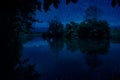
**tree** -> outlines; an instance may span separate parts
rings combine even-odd
[[[64,31],[64,35],[65,37],[70,39],[77,38],[78,34],[77,33],[78,27],[79,29],[79,24],[74,22],[74,21],[69,22],[71,23],[67,23]]]
[[[47,12],[52,4],[53,4],[53,6],[57,9],[60,2],[60,0],[44,0],[44,3],[43,8],[45,12]],[[66,3],[67,5],[71,2],[75,3],[79,0],[66,0]]]
[[[109,39],[110,35],[108,34],[110,34],[109,25],[107,22],[107,21],[102,20],[98,20],[98,18],[100,15],[101,10],[96,6],[90,6],[86,9],[85,14],[85,20],[84,21],[80,23],[80,26],[78,32],[80,38],[88,38],[92,39],[97,40]]]
[[[113,8],[114,7],[115,7],[118,2],[119,7],[120,5],[120,0],[112,0],[111,4]]]
[[[80,23],[80,26],[78,32],[80,38],[87,38],[95,40],[100,40],[109,39],[110,37],[110,32],[109,23],[108,25],[107,21],[101,20],[97,21],[91,20],[86,20],[88,21],[84,21]]]
[[[9,80],[7,79],[15,80],[13,79],[14,77],[14,69],[17,64],[21,62],[20,61],[19,59],[21,55],[22,44],[21,43],[20,36],[23,29],[23,27],[29,30],[31,26],[33,21],[34,21],[34,17],[33,15],[35,10],[38,9],[39,9],[40,4],[41,3],[36,0],[29,0],[29,2],[26,0],[17,0],[9,1],[11,0],[7,0],[3,1],[0,1],[0,11],[1,9],[0,18],[0,22],[1,20],[0,24],[1,28],[0,31],[2,35],[1,34],[1,38],[2,38],[0,42],[2,42],[1,44],[2,48],[0,53],[1,53],[3,58],[5,58],[1,61],[4,61],[4,64],[2,64],[1,72],[2,76],[1,78],[4,79]],[[2,77],[4,76],[5,76],[7,77]]]
[[[58,35],[60,37],[62,37],[63,31],[64,26],[63,25],[57,18],[55,18],[49,22],[48,35],[50,35],[50,36],[55,38],[56,37],[57,39]]]

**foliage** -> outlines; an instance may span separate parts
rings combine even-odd
[[[20,62],[15,68],[15,80],[38,80],[40,77],[41,76],[40,73],[38,73],[35,69],[35,65],[34,64],[30,64],[28,63],[29,59],[25,59],[25,60]]]
[[[63,36],[62,33],[63,35],[63,30],[64,26],[63,25],[59,20],[55,19],[54,19],[50,21],[49,24],[48,32],[47,32],[50,38],[51,37],[57,37],[55,38],[59,37],[62,37]]]
[[[1,21],[0,24],[1,28],[0,31],[2,35],[4,35],[1,40],[2,44],[3,43],[5,44],[1,45],[3,49],[2,49],[1,53],[4,54],[4,58],[3,60],[4,62],[1,73],[3,77],[4,76],[5,76],[7,77],[2,78],[7,80],[9,79],[13,80],[14,76],[13,73],[14,75],[14,69],[17,64],[18,62],[19,64],[19,59],[21,55],[22,46],[21,41],[21,39],[20,41],[22,34],[21,36],[21,32],[27,31],[28,32],[31,27],[33,21],[35,21],[34,18],[33,13],[34,15],[35,10],[39,8],[40,4],[41,3],[36,0],[28,0],[30,1],[24,0],[17,0],[9,1],[11,0],[7,0],[3,1],[0,1],[0,11],[1,9],[0,18],[1,16],[0,21]],[[6,71],[8,72],[5,72]]]
[[[79,28],[79,24],[73,21],[69,22],[71,23],[67,23],[64,31],[64,37],[67,49],[73,52],[77,50],[79,47],[79,42],[78,33],[77,33]]]
[[[56,9],[57,9],[60,3],[60,0],[44,0],[44,4],[43,8],[46,13],[49,9],[52,4]],[[75,3],[79,0],[66,0],[66,5],[67,5],[71,2]]]
[[[115,7],[118,2],[119,7],[120,5],[120,0],[112,0],[111,4],[113,8],[114,7]]]
[[[66,4],[69,4],[71,2],[75,3],[79,0],[66,0]]]
[[[100,40],[106,38],[107,40],[110,36],[110,31],[108,23],[105,21],[100,21],[89,20],[81,22],[79,29],[79,33],[78,33],[80,38],[87,38],[96,39]]]
[[[67,38],[74,38],[72,37],[77,38],[78,36],[77,31],[79,27],[79,24],[74,22],[74,21],[69,22],[71,23],[66,24],[66,26],[64,32],[64,36]]]

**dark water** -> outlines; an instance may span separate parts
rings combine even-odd
[[[36,69],[40,72],[42,76],[41,76],[40,80],[120,80],[120,48],[120,44],[115,43],[111,43],[111,42],[106,40],[104,41],[100,41],[82,40],[61,40],[63,39],[56,40],[52,39],[47,41],[40,38],[36,38],[31,41],[24,44],[23,55],[21,59],[29,58],[30,60],[30,62],[28,63],[36,64]],[[115,79],[115,78],[119,78],[119,79]]]

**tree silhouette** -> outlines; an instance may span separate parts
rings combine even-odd
[[[79,24],[74,22],[74,21],[69,22],[71,23],[67,23],[64,31],[64,35],[65,37],[70,39],[75,38],[79,37],[78,36],[77,31],[79,27]]]
[[[60,1],[61,0],[44,0],[44,3],[43,8],[45,12],[47,12],[52,4],[53,4],[53,6],[57,9],[59,5]],[[67,5],[71,2],[75,3],[79,0],[66,0],[66,3]]]
[[[115,7],[118,2],[119,7],[120,5],[120,0],[112,0],[111,4],[113,8],[114,7]]]
[[[22,47],[20,38],[21,32],[25,29],[26,29],[25,31],[30,29],[33,21],[35,21],[33,15],[35,10],[38,9],[39,9],[40,4],[41,3],[36,0],[29,0],[29,2],[26,0],[15,0],[11,1],[8,0],[4,1],[0,1],[0,11],[1,9],[0,18],[0,22],[1,20],[0,24],[1,28],[0,31],[2,35],[1,35],[2,37],[1,42],[4,44],[1,44],[2,48],[1,52],[0,53],[4,55],[1,56],[5,59],[1,60],[5,62],[2,65],[2,69],[1,67],[2,71],[1,69],[2,78],[7,80],[9,79],[13,80],[14,76],[14,69],[17,63],[18,64],[20,62],[19,59],[21,55],[21,51]],[[7,77],[2,77],[5,76]]]
[[[55,18],[49,22],[49,25],[48,32],[47,32],[50,37],[59,38],[63,36],[63,29],[64,27],[62,23],[56,18]]]

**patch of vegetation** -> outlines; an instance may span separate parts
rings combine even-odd
[[[80,38],[85,38],[97,40],[108,39],[109,39],[110,33],[110,29],[108,23],[105,21],[101,21],[87,20],[88,21],[84,21],[80,23],[80,26],[78,31],[80,31],[78,33]]]

